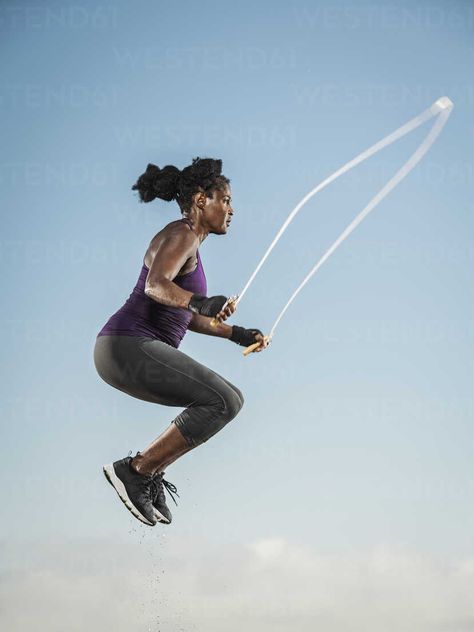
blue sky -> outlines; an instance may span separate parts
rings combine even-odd
[[[114,546],[144,556],[141,537],[160,543],[161,561],[168,571],[161,583],[162,594],[172,594],[173,569],[184,563],[184,542],[223,559],[224,570],[250,550],[265,561],[301,549],[316,561],[329,556],[342,560],[386,550],[396,576],[405,557],[473,568],[472,386],[473,368],[472,216],[474,83],[472,79],[474,7],[462,1],[341,3],[296,1],[287,3],[157,2],[99,4],[80,2],[5,2],[0,9],[2,87],[0,93],[3,296],[2,431],[4,448],[1,469],[6,491],[0,534],[9,558],[5,570],[21,572],[19,584],[6,586],[13,596],[26,594],[34,569],[52,572],[46,555],[36,568],[24,551],[73,546],[86,555]],[[102,383],[91,358],[96,332],[132,291],[150,238],[179,213],[176,204],[140,204],[130,187],[149,162],[186,166],[195,155],[221,158],[232,187],[235,218],[227,237],[210,236],[200,248],[211,294],[239,292],[289,211],[306,192],[348,160],[429,106],[442,94],[450,96],[456,107],[442,134],[426,158],[372,214],[309,283],[286,314],[268,351],[244,359],[236,344],[188,332],[181,349],[234,382],[244,393],[245,405],[238,417],[216,437],[175,464],[168,474],[182,494],[171,529],[143,535],[102,480],[101,465],[143,447],[174,418],[173,411],[130,398]],[[427,132],[427,125],[350,172],[310,202],[292,224],[240,304],[232,323],[268,330],[289,295],[324,250],[410,154]],[[330,632],[338,630],[336,619],[320,620],[308,600],[301,604],[301,631],[319,621]],[[474,616],[471,605],[459,598],[444,623]],[[258,630],[270,629],[272,606],[279,602],[277,587],[269,597],[268,615],[258,618]],[[209,582],[206,593],[223,617],[229,605]],[[242,624],[254,626],[255,603],[242,597]],[[111,593],[108,625],[126,624]],[[185,629],[212,630],[204,610]],[[406,606],[403,595],[397,593],[387,610],[395,617]],[[10,608],[6,621],[11,631],[23,629],[17,610]],[[156,613],[151,598],[141,615],[144,631]],[[88,594],[70,610],[92,612],[93,597]],[[241,567],[242,584],[252,584],[253,565]],[[168,630],[181,629],[161,603]],[[72,559],[66,584],[80,581]],[[435,590],[428,591],[418,603],[436,603]],[[346,616],[366,622],[364,606]],[[342,592],[355,595],[358,573]],[[41,630],[56,630],[45,611]],[[129,572],[116,563],[110,575]]]

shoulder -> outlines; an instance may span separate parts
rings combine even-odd
[[[161,236],[164,241],[171,241],[178,242],[184,245],[197,245],[199,242],[197,235],[191,230],[188,224],[179,220],[171,222],[164,227],[157,236]]]
[[[170,241],[180,241],[188,243],[199,242],[198,238],[185,222],[178,220],[176,220],[169,223],[165,226],[157,233],[154,236],[151,241],[151,244],[157,244]]]
[[[174,253],[181,253],[188,258],[193,256],[199,245],[199,239],[186,223],[178,220],[169,223],[152,238],[144,258],[144,264],[149,268],[158,252],[165,252],[170,256],[174,256]]]

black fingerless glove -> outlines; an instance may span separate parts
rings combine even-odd
[[[231,332],[230,340],[236,343],[241,346],[245,346],[247,347],[257,342],[256,338],[255,338],[257,334],[261,334],[263,337],[263,333],[258,329],[248,329],[238,326],[234,325],[232,328],[232,334]]]
[[[209,317],[215,317],[221,310],[228,299],[222,295],[210,297],[209,298],[198,294],[193,294],[189,302],[188,307],[191,311]]]

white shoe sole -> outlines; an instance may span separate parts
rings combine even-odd
[[[143,516],[130,499],[122,482],[117,476],[114,469],[113,464],[103,466],[103,471],[105,476],[108,481],[116,491],[119,497],[130,512],[140,521],[149,526],[155,526],[155,523],[150,522],[147,518]]]
[[[170,524],[171,521],[169,520],[154,507],[154,514],[158,521],[159,522],[165,524]]]

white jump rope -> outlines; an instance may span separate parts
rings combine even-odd
[[[427,135],[418,147],[400,169],[370,201],[366,206],[345,229],[326,251],[292,294],[276,319],[269,333],[265,338],[268,343],[272,340],[276,329],[286,311],[297,295],[310,279],[341,244],[390,191],[394,189],[430,149],[443,128],[453,108],[453,102],[446,96],[438,99],[426,110],[354,158],[324,180],[309,192],[296,206],[291,212],[283,224],[242,290],[239,294],[230,297],[225,305],[232,302],[236,306],[241,300],[272,250],[290,223],[302,207],[315,195],[336,179],[371,156],[414,130],[434,116],[436,119]],[[243,353],[247,355],[259,347],[261,343],[257,342],[247,347]],[[214,318],[213,322],[218,323]]]

